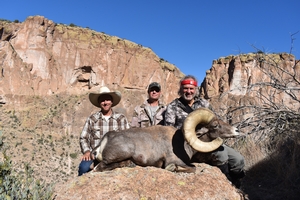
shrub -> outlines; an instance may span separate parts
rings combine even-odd
[[[76,159],[78,156],[78,154],[76,153],[70,153],[70,157],[73,159]]]
[[[42,183],[38,180],[35,180],[33,176],[33,171],[31,167],[27,164],[25,167],[25,174],[18,174],[12,170],[12,164],[10,160],[6,155],[4,146],[2,141],[1,132],[0,133],[0,149],[3,154],[3,158],[0,163],[0,199],[17,199],[40,200],[50,200],[53,194],[52,185],[48,184]]]

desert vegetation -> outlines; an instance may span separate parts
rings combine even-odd
[[[236,140],[233,146],[241,152],[245,157],[247,164],[247,175],[243,181],[242,190],[249,195],[249,199],[297,199],[300,195],[300,101],[300,85],[299,62],[290,54],[283,54],[286,58],[279,57],[275,57],[269,54],[258,51],[253,58],[256,63],[256,70],[260,70],[264,74],[266,78],[258,82],[249,85],[246,92],[259,99],[255,101],[249,96],[238,100],[232,97],[231,101],[239,101],[239,105],[235,107],[230,108],[226,114],[226,118],[245,133],[245,137]],[[295,66],[286,66],[293,62]],[[283,62],[287,60],[292,62]]]
[[[58,96],[49,99],[38,96],[32,96],[30,97],[24,97],[25,106],[21,109],[9,108],[5,106],[1,106],[0,119],[0,129],[1,135],[0,140],[1,144],[0,165],[1,178],[0,187],[0,199],[50,199],[54,189],[54,186],[58,183],[64,182],[77,175],[77,166],[78,166],[80,150],[78,142],[78,138],[79,134],[74,136],[66,130],[61,125],[63,113],[73,114],[72,108],[77,102],[79,97],[75,96],[62,97]]]
[[[53,190],[53,184],[48,184],[43,181],[35,179],[33,175],[33,171],[29,164],[26,164],[22,173],[18,173],[13,169],[11,160],[6,154],[6,150],[7,146],[3,142],[2,138],[2,134],[0,131],[0,149],[2,153],[1,157],[0,168],[0,199],[6,200],[15,199],[20,199],[37,200],[41,199],[42,200],[47,200],[52,198]]]

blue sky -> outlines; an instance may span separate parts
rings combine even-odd
[[[83,1],[75,0],[15,0],[1,2],[0,19],[24,21],[29,16],[41,15],[56,23],[73,24],[82,27],[88,27],[93,30],[129,40],[146,47],[150,47],[159,57],[177,66],[183,73],[195,75],[201,83],[205,75],[205,71],[211,68],[213,60],[223,56],[243,54],[257,51],[253,46],[265,52],[270,53],[290,52],[292,47],[292,52],[298,60],[300,56],[300,0],[294,0],[206,0],[88,0]],[[292,46],[291,35],[295,33],[294,41]]]

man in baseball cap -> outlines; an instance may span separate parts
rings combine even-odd
[[[159,124],[163,124],[163,117],[166,106],[162,103],[160,102],[161,90],[161,85],[157,82],[153,82],[149,84],[147,91],[148,95],[148,99],[141,105],[135,107],[132,120],[131,123],[131,127],[146,127]]]

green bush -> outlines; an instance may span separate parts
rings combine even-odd
[[[72,27],[76,27],[78,26],[73,23],[70,23],[69,26]]]
[[[2,160],[0,160],[0,199],[7,200],[20,200],[18,199],[27,200],[50,200],[53,194],[53,189],[52,185],[48,184],[42,183],[38,180],[35,180],[33,176],[33,171],[29,165],[25,165],[25,173],[21,174],[22,173],[18,174],[12,170],[12,164],[10,160],[6,155],[4,146],[2,140],[1,131],[0,134],[0,149],[3,154]]]
[[[77,159],[78,155],[78,153],[70,153],[70,157],[73,159]]]

